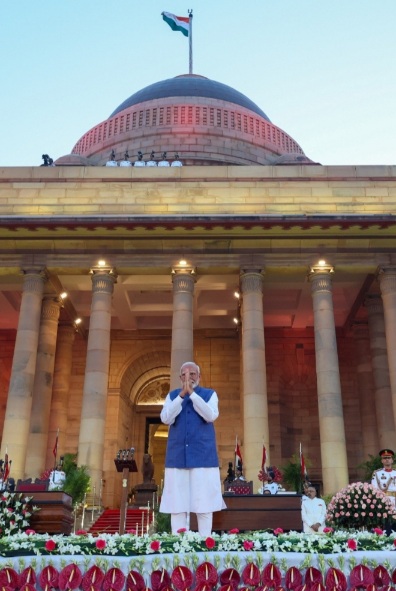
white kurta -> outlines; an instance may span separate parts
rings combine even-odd
[[[194,469],[165,468],[165,484],[159,510],[164,513],[181,513],[185,512],[204,513],[218,511],[227,507],[222,498],[220,471],[218,467]],[[215,391],[207,403],[194,392],[190,395],[195,411],[207,421],[213,422],[218,416],[218,398]],[[161,419],[163,423],[171,425],[182,409],[182,399],[178,396],[172,401],[168,394],[161,415]]]
[[[302,511],[303,531],[306,533],[322,533],[325,526],[326,510],[326,505],[323,499],[316,498],[315,496],[312,500],[308,497],[302,501]],[[312,525],[317,523],[321,524],[318,532],[312,529]]]

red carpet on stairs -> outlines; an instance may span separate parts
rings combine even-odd
[[[120,518],[120,509],[106,509],[90,527],[88,531],[92,534],[109,533],[115,533],[119,532]],[[130,530],[136,530],[140,535],[141,532],[146,533],[153,519],[152,511],[147,511],[147,509],[141,509],[137,508],[128,508],[126,513],[125,534]]]

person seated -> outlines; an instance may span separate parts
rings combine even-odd
[[[270,467],[267,472],[268,476],[268,479],[263,486],[263,489],[262,494],[277,494],[277,493],[279,489],[280,488],[278,483],[274,481],[275,477],[275,473],[274,470]]]
[[[270,495],[277,494],[281,487],[280,483],[283,476],[279,469],[275,466],[270,466],[267,468],[263,468],[260,472],[258,476],[259,480],[263,482],[263,486],[258,490],[259,494],[263,494]]]
[[[236,471],[236,476],[234,480],[246,481],[246,479],[243,475],[242,470],[238,469]]]
[[[311,485],[306,489],[306,498],[302,500],[302,506],[301,513],[303,524],[303,529],[304,533],[322,533],[325,526],[326,510],[326,505],[323,499],[317,497],[317,492],[315,487]]]
[[[48,491],[58,490],[62,490],[63,485],[66,477],[65,473],[61,468],[61,466],[56,466],[56,468],[50,472]]]

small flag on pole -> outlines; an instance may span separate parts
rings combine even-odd
[[[265,472],[267,471],[266,466],[266,449],[263,443],[262,461],[261,468],[261,469],[264,473]]]
[[[241,453],[238,442],[238,440],[236,437],[235,452],[235,472],[240,471],[242,474],[243,468],[243,462]]]
[[[308,480],[308,476],[306,467],[304,457],[302,450],[302,446],[300,442],[300,463],[301,473],[301,477],[303,481],[307,481]]]
[[[5,453],[4,468],[3,480],[5,483],[8,479],[10,473],[11,465],[11,460],[10,462],[8,458],[8,454],[7,452]]]
[[[58,428],[56,436],[55,445],[54,443],[53,452],[53,453],[55,460],[57,456],[58,446],[59,428]]]
[[[189,17],[182,17],[166,12],[162,12],[162,16],[164,21],[170,26],[173,31],[177,31],[182,32],[182,34],[188,37],[190,32],[190,21]]]

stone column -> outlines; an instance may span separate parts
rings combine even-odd
[[[385,329],[387,350],[389,374],[392,398],[392,404],[395,426],[396,424],[396,267],[384,267],[380,269],[378,274],[384,310]]]
[[[1,454],[2,459],[7,449],[9,457],[12,461],[12,476],[16,480],[25,476],[24,472],[29,430],[33,388],[36,366],[37,350],[39,335],[41,307],[46,276],[43,269],[29,269],[24,271],[24,280],[21,304],[12,366],[2,439]]]
[[[268,453],[268,463],[269,461],[269,432],[266,371],[263,308],[263,295],[262,290],[263,278],[260,270],[246,270],[241,273],[240,280],[242,297],[241,308],[242,330],[242,364],[243,386],[243,449],[244,475],[248,481],[256,481],[262,455],[263,443]]]
[[[63,455],[65,452],[67,437],[68,401],[72,368],[72,354],[76,331],[74,327],[69,325],[60,325],[58,330],[53,379],[52,396],[48,435],[48,439],[46,461],[46,466],[52,466],[54,463],[53,449],[55,444],[58,431],[59,429],[58,446],[59,455]]]
[[[180,379],[179,374],[181,365],[187,361],[199,362],[193,358],[193,315],[194,273],[194,269],[190,268],[173,268],[173,308],[172,331],[171,360],[171,367],[170,390],[180,387]]]
[[[368,328],[367,324],[354,324],[352,328],[355,342],[357,361],[357,382],[359,394],[360,413],[361,419],[362,447],[362,452],[366,461],[369,455],[378,455],[379,445],[377,427],[375,403],[375,389],[372,365],[371,362],[371,354]]]
[[[330,266],[316,266],[311,269],[310,277],[313,301],[316,364],[318,399],[321,456],[324,494],[334,493],[348,484],[348,471],[344,422],[335,326],[332,296],[332,287],[331,274],[333,270]]]
[[[383,304],[380,296],[370,296],[365,299],[365,304],[368,314],[368,322],[370,341],[371,359],[375,389],[375,403],[379,448],[383,448],[389,447],[396,450],[396,436],[394,414],[390,410],[392,407],[392,397],[389,373],[385,331],[385,324],[383,310]]]
[[[43,301],[41,315],[41,322],[38,345],[38,350],[32,400],[29,437],[25,465],[25,474],[31,478],[39,477],[44,470],[53,466],[45,464],[46,458],[49,422],[51,404],[54,366],[58,323],[62,303],[59,298],[45,297]]]
[[[92,298],[87,349],[86,369],[85,374],[78,451],[78,464],[89,466],[92,490],[100,491],[103,470],[104,442],[109,368],[111,316],[111,302],[116,276],[112,268],[95,267],[92,271]]]

